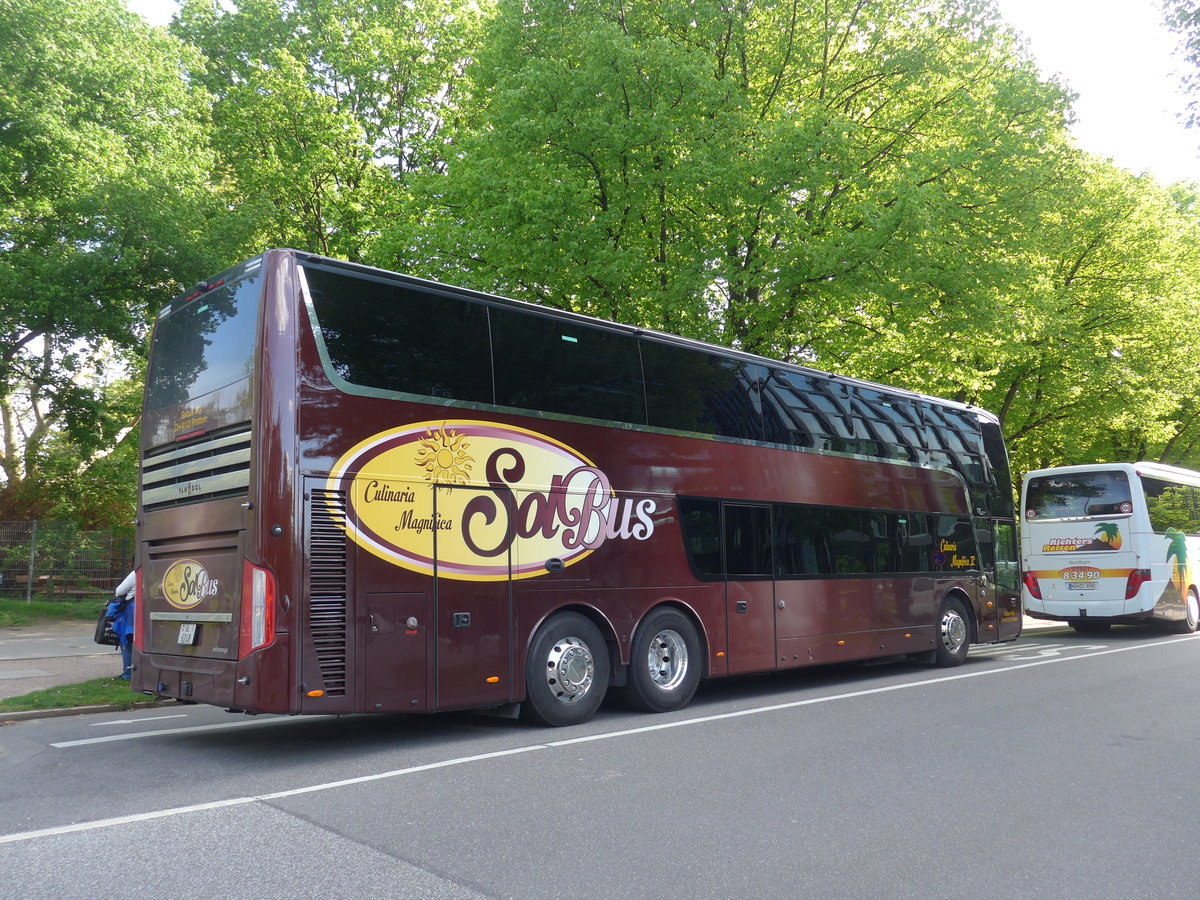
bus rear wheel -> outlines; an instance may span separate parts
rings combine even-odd
[[[938,619],[936,646],[934,661],[938,666],[951,667],[960,665],[966,660],[970,644],[970,624],[965,607],[960,599],[952,597],[943,601]]]
[[[627,683],[621,690],[622,696],[632,708],[647,712],[663,712],[683,708],[693,697],[700,681],[702,666],[698,633],[690,618],[677,610],[668,608],[655,611],[645,618],[636,631],[631,650],[631,662]]]
[[[609,680],[610,662],[606,643],[598,628],[584,616],[577,613],[561,613],[552,617],[539,628],[531,644],[526,665],[526,700],[522,705],[522,716],[539,724],[556,727],[583,723],[592,717],[604,698]]]
[[[1200,620],[1200,601],[1195,588],[1190,588],[1186,600],[1186,611],[1185,618],[1174,623],[1174,632],[1184,634],[1190,634],[1196,631]]]

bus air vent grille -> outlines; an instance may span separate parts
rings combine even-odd
[[[141,482],[143,508],[146,512],[202,501],[233,497],[247,497],[249,490],[251,450],[251,430],[249,424],[243,424],[175,445],[148,451],[142,459]]]
[[[347,684],[347,590],[346,495],[344,491],[313,489],[310,496],[309,593],[310,628],[327,696],[345,696]]]

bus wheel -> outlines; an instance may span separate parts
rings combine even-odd
[[[970,644],[970,625],[965,608],[960,600],[952,597],[943,601],[938,621],[938,631],[935,655],[935,663],[940,666],[949,667],[961,665],[966,659]]]
[[[526,666],[526,700],[522,705],[522,715],[529,720],[548,726],[564,726],[585,722],[595,713],[603,699],[608,686],[610,663],[606,642],[597,627],[585,617],[576,613],[563,613],[551,617],[537,632],[531,645]]]
[[[622,696],[632,708],[649,712],[663,712],[684,707],[692,698],[699,684],[702,668],[699,637],[696,628],[687,616],[677,610],[666,608],[653,612],[639,625],[632,644],[631,661],[627,684],[622,688]]]
[[[1194,587],[1188,593],[1186,604],[1186,614],[1185,618],[1174,623],[1174,631],[1183,634],[1189,634],[1195,632],[1200,622],[1200,600]]]

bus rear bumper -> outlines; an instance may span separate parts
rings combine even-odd
[[[227,660],[135,652],[131,684],[133,690],[153,696],[222,707],[236,712],[293,714],[299,711],[299,700],[288,695],[287,661],[289,656],[289,635],[280,632],[272,644],[239,660]]]
[[[1067,622],[1086,620],[1102,621],[1117,624],[1128,624],[1148,621],[1156,618],[1155,609],[1126,612],[1126,603],[1122,601],[1103,601],[1083,604],[1070,601],[1044,601],[1039,609],[1027,604],[1024,610],[1024,614],[1034,619]]]

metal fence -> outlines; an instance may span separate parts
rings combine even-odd
[[[132,528],[92,531],[79,530],[70,523],[43,521],[0,522],[0,591],[9,596],[23,596],[27,602],[33,599],[60,600],[94,599],[111,597],[116,586],[132,568],[134,553],[134,532]]]

